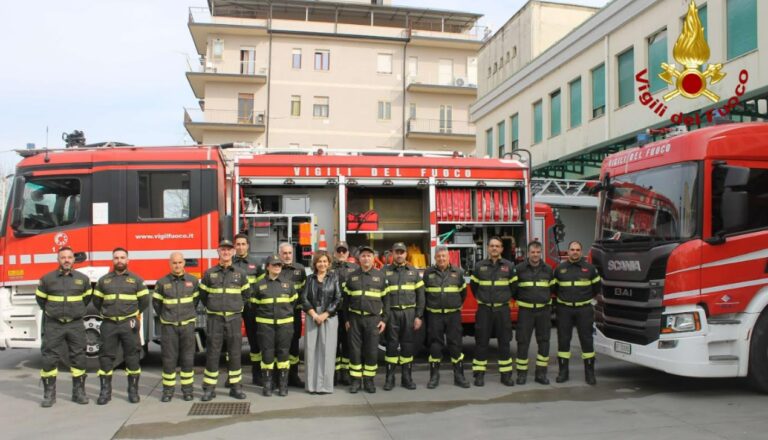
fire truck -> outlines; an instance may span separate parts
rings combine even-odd
[[[602,354],[678,375],[694,377],[747,377],[757,389],[768,393],[768,229],[768,123],[718,125],[620,152],[607,157],[602,164],[600,184],[600,210],[591,257],[603,278],[603,285],[596,309],[596,349]]]
[[[374,246],[383,262],[393,242],[407,242],[413,264],[420,268],[430,264],[437,244],[448,245],[453,262],[468,270],[485,255],[488,237],[499,236],[504,242],[506,259],[522,259],[521,249],[533,238],[543,240],[550,265],[557,263],[558,224],[552,207],[537,206],[537,235],[531,230],[535,211],[530,209],[530,169],[518,160],[471,158],[452,153],[399,151],[261,150],[234,145],[215,146],[71,148],[55,150],[20,151],[24,157],[17,167],[0,234],[0,348],[39,348],[41,339],[41,315],[34,296],[37,280],[56,266],[56,252],[64,245],[75,249],[76,268],[88,274],[93,281],[111,269],[111,250],[119,246],[129,250],[130,269],[142,276],[150,287],[168,271],[167,259],[171,250],[183,252],[188,272],[198,277],[216,262],[218,240],[242,231],[250,237],[252,257],[258,259],[275,252],[281,242],[293,244],[297,260],[308,266],[313,253],[321,247],[332,249],[334,240],[346,240],[352,249],[363,244]],[[99,317],[95,312],[85,319],[91,356],[98,352]],[[144,341],[157,340],[151,308],[144,314]],[[476,303],[469,297],[464,313],[464,323],[472,324]],[[203,313],[198,321],[200,349],[204,343]]]

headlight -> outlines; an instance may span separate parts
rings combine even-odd
[[[668,315],[664,315],[662,318],[662,323],[661,334],[667,334],[672,333],[697,331],[701,329],[701,325],[699,320],[698,313],[692,312],[684,313]]]

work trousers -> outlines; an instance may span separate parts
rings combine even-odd
[[[142,350],[139,333],[141,330],[141,324],[139,320],[135,318],[129,318],[117,321],[104,318],[100,327],[100,341],[99,362],[100,366],[99,375],[111,376],[113,372],[114,364],[116,358],[117,350],[122,346],[123,357],[125,365],[125,371],[127,375],[141,374],[140,364],[141,350]]]
[[[226,317],[212,314],[207,314],[207,335],[206,364],[203,382],[205,386],[211,386],[215,387],[218,381],[220,356],[224,345],[226,346],[228,362],[228,379],[230,384],[237,384],[242,380],[241,359],[242,353],[241,312]]]
[[[44,330],[41,349],[42,355],[42,364],[41,377],[51,377],[57,375],[59,364],[66,349],[68,353],[69,365],[72,377],[78,377],[85,374],[86,364],[85,349],[86,345],[85,328],[82,320],[78,319],[65,323],[44,315]]]
[[[510,346],[512,331],[509,304],[505,303],[497,307],[492,307],[487,305],[479,304],[476,314],[475,334],[476,340],[476,344],[475,353],[473,361],[473,372],[485,372],[487,368],[488,351],[491,334],[495,333],[498,344],[498,355],[499,373],[505,373],[509,372],[513,369]]]
[[[246,304],[243,313],[243,321],[245,325],[247,339],[249,344],[249,359],[252,365],[255,365],[261,362],[261,356],[257,334],[257,326],[255,321],[256,315],[254,309]]]
[[[293,323],[275,324],[271,324],[257,323],[257,336],[261,350],[261,368],[268,370],[275,368],[275,359],[277,369],[287,369],[290,367],[289,354],[289,350],[294,332]]]
[[[392,364],[407,364],[413,361],[415,338],[414,322],[415,318],[415,308],[410,308],[406,309],[391,309],[386,329],[386,349],[385,362]]]
[[[535,329],[536,340],[538,347],[536,366],[545,367],[548,365],[549,357],[549,343],[551,327],[551,309],[549,305],[544,305],[543,307],[533,308],[520,307],[519,310],[517,326],[517,343],[518,347],[517,351],[516,366],[518,370],[523,371],[528,370],[528,354],[531,338]]]
[[[302,331],[302,309],[297,308],[294,309],[293,333],[290,341],[289,358],[291,366],[298,365],[300,361],[300,348],[299,343]]]
[[[161,324],[161,353],[163,386],[167,387],[171,387],[175,386],[176,380],[176,369],[180,366],[181,387],[190,386],[194,383],[195,327],[195,322],[182,325]]]
[[[377,326],[381,321],[381,317],[377,315],[362,315],[350,312],[348,316],[350,325],[349,332],[348,330],[350,353],[350,376],[355,379],[363,377],[375,377],[378,367],[377,358],[378,352],[379,332]]]
[[[427,312],[426,319],[427,330],[429,349],[429,363],[441,362],[444,348],[446,347],[452,363],[458,363],[463,359],[462,346],[462,334],[461,311],[455,311],[448,313],[437,313]]]
[[[347,371],[349,368],[349,341],[348,334],[345,323],[347,322],[343,315],[339,314],[339,318],[337,340],[337,344],[335,364],[335,369],[338,371]]]
[[[558,357],[568,359],[570,358],[570,347],[573,327],[576,327],[580,343],[583,359],[593,358],[595,354],[593,340],[593,333],[594,311],[591,304],[575,307],[559,304],[556,309],[558,341]]]

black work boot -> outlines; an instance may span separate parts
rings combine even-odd
[[[299,363],[290,365],[290,372],[288,376],[288,385],[299,388],[304,388],[306,383],[300,378],[298,370],[299,368]]]
[[[138,387],[140,375],[138,374],[132,374],[128,376],[128,398],[130,403],[139,403],[140,399],[138,391]]]
[[[288,395],[288,388],[290,381],[289,375],[290,377],[289,371],[284,369],[280,369],[278,377],[278,396],[284,397]]]
[[[97,405],[104,405],[111,400],[112,392],[112,376],[102,375],[104,376],[99,376],[100,382],[100,391],[99,396],[97,400]]]
[[[263,381],[263,377],[259,363],[256,363],[252,365],[252,383],[257,386],[263,386],[264,382]]]
[[[517,371],[517,375],[516,384],[518,385],[522,385],[526,384],[527,378],[527,370],[522,370],[518,369]]]
[[[359,392],[361,388],[361,379],[352,377],[351,380],[351,384],[349,390],[350,393],[354,394]]]
[[[263,384],[262,389],[262,395],[266,397],[272,396],[272,392],[273,388],[272,386],[273,382],[273,370],[269,369],[263,369],[262,371],[263,381],[262,379]]]
[[[77,377],[73,377],[72,381],[73,381],[72,401],[81,404],[89,404],[89,399],[85,392],[85,380],[87,375],[83,374],[83,375]]]
[[[475,371],[477,372],[473,372],[474,382],[474,386],[481,387],[485,386],[484,385],[484,375],[485,373],[481,371]]]
[[[585,380],[587,384],[592,385],[596,385],[596,380],[594,366],[595,368],[595,357],[584,360],[585,370]]]
[[[558,358],[558,364],[559,370],[558,375],[556,378],[556,383],[563,383],[569,380],[569,359],[563,358]]]
[[[44,393],[43,400],[41,403],[41,407],[46,408],[52,407],[56,400],[56,376],[41,378],[44,388]]]
[[[455,385],[462,388],[470,388],[470,384],[466,379],[464,373],[463,363],[460,361],[453,364],[454,384]]]
[[[536,366],[535,373],[535,382],[536,382],[543,385],[549,385],[550,381],[547,377],[547,367],[545,366]]]
[[[401,386],[409,390],[415,390],[417,387],[412,378],[412,367],[414,363],[410,362],[403,365],[402,364],[401,381]]]
[[[396,365],[392,363],[386,363],[386,372],[385,383],[383,388],[385,391],[389,391],[393,389],[395,385],[395,369]]]
[[[237,399],[242,400],[246,398],[246,394],[243,390],[242,383],[238,382],[236,383],[232,383],[229,392],[229,396],[234,398]]]
[[[193,392],[193,386],[191,385],[182,385],[181,389],[183,396],[183,400],[186,401],[192,401],[194,397]]]
[[[175,387],[165,386],[163,386],[163,388],[161,397],[160,401],[166,403],[171,401],[175,391]]]
[[[500,381],[503,385],[508,386],[514,386],[514,380],[512,376],[513,372],[504,372],[506,373],[501,373],[501,376]]]
[[[374,378],[370,377],[364,377],[363,380],[363,385],[364,391],[371,394],[376,392],[376,386],[375,388]]]
[[[349,373],[349,369],[345,368],[346,369],[341,369],[340,378],[340,384],[343,385],[348,386],[352,383],[350,374]]]
[[[215,387],[216,386],[210,385],[203,384],[203,393],[201,397],[201,401],[205,402],[213,400],[216,396]]]
[[[427,386],[428,389],[433,389],[439,386],[440,373],[440,362],[431,362],[429,365],[430,373],[430,377]]]

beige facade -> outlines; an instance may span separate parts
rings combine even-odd
[[[200,67],[186,74],[195,95],[200,101],[200,108],[185,109],[185,126],[197,143],[241,142],[267,148],[315,147],[355,149],[389,148],[473,152],[475,143],[475,128],[469,121],[469,109],[477,96],[477,52],[486,34],[477,28],[477,14],[392,7],[386,1],[377,6],[367,2],[318,2],[287,0],[280,2],[252,0],[247,9],[230,6],[226,2],[212,1],[210,11],[191,11],[189,27],[200,57]]]
[[[531,62],[479,97],[471,111],[478,132],[476,149],[478,155],[498,154],[500,142],[508,153],[511,144],[532,151],[534,170],[546,170],[549,176],[577,178],[596,175],[604,155],[630,145],[638,133],[654,128],[674,126],[671,115],[702,113],[714,108],[721,108],[734,96],[742,69],[749,71],[746,92],[740,99],[742,107],[728,116],[740,122],[764,118],[767,112],[765,96],[768,83],[768,61],[764,48],[768,47],[768,34],[757,31],[757,24],[768,18],[768,6],[763,2],[716,0],[698,1],[710,51],[709,63],[722,63],[725,78],[708,88],[719,96],[717,104],[703,96],[693,99],[678,97],[666,103],[663,96],[677,87],[663,84],[651,93],[651,98],[668,106],[662,117],[642,102],[635,75],[647,68],[659,69],[660,62],[649,62],[651,45],[658,43],[661,48],[661,59],[682,68],[674,59],[672,51],[683,26],[689,2],[658,0],[614,0]],[[602,65],[604,69],[603,87],[593,88],[595,74]],[[488,79],[483,75],[480,80],[480,90],[484,89]],[[513,133],[512,122],[517,119],[517,131]],[[598,106],[601,94],[604,101],[602,108]],[[689,129],[707,124],[704,120]],[[541,139],[536,139],[537,127]]]

